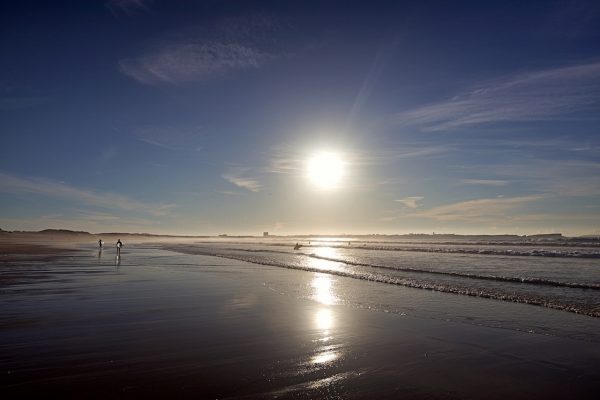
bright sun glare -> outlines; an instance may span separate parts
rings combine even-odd
[[[334,188],[340,181],[344,173],[344,165],[341,158],[337,154],[329,152],[322,152],[313,156],[308,162],[308,176],[311,181],[320,188],[327,189]]]

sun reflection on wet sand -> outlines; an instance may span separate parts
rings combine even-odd
[[[317,311],[314,318],[314,326],[319,332],[319,338],[313,341],[321,344],[310,359],[309,364],[320,368],[330,364],[340,357],[339,345],[329,343],[334,341],[333,333],[335,326],[335,318],[334,311],[328,307],[320,307]],[[311,286],[314,290],[312,298],[325,306],[329,306],[337,303],[337,299],[334,293],[333,286],[334,281],[330,275],[317,273],[311,283]]]
[[[314,356],[311,360],[311,364],[326,364],[331,362],[335,360],[339,357],[340,353],[333,351],[322,351],[322,352]]]
[[[317,329],[322,330],[325,335],[329,332],[327,331],[332,328],[334,323],[333,316],[331,310],[327,309],[328,308],[323,308],[318,311],[315,318],[316,324]]]
[[[315,326],[320,332],[320,338],[315,341],[322,343],[327,343],[334,339],[333,335],[330,334],[335,325],[335,318],[332,310],[328,308],[320,308],[315,315]],[[340,357],[341,353],[337,350],[339,346],[334,344],[332,345],[322,345],[316,349],[316,354],[310,358],[310,365],[317,365],[328,364],[334,361]]]
[[[326,274],[322,274],[318,273],[315,277],[311,283],[311,285],[314,290],[313,299],[324,305],[330,305],[335,304],[339,301],[334,294],[332,288],[333,280],[331,276]]]

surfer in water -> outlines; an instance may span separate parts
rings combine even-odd
[[[99,239],[98,242],[99,248],[102,248],[103,247],[103,243],[102,239]]]
[[[303,246],[298,243],[296,243],[294,247],[294,250],[298,250]]]
[[[116,243],[117,251],[117,257],[120,257],[121,248],[123,245],[123,244],[120,240],[119,238]]]

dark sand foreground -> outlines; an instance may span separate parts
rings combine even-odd
[[[429,399],[531,399],[595,398],[600,390],[600,343],[393,314],[332,304],[325,297],[311,296],[316,273],[280,269],[209,257],[179,254],[150,248],[126,247],[119,261],[110,247],[101,252],[90,246],[79,251],[34,259],[9,257],[5,246],[1,263],[0,373],[3,398],[61,397],[66,398],[338,398],[374,399],[387,398]],[[335,284],[342,293],[365,283],[337,277]],[[413,291],[417,289],[395,287],[388,290]],[[453,295],[435,294],[440,300]],[[52,251],[36,249],[50,256]],[[535,307],[533,312],[549,312]],[[496,304],[490,300],[490,313]],[[280,287],[293,287],[281,292]]]

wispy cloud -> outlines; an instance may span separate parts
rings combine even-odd
[[[430,158],[442,155],[452,150],[452,145],[447,145],[443,146],[427,144],[398,144],[387,148],[370,151],[363,153],[356,154],[356,160],[358,164],[369,165],[381,165],[395,162],[395,161],[419,158]]]
[[[420,196],[410,196],[412,197],[407,197],[400,199],[394,201],[399,202],[410,208],[417,208],[421,206],[420,201],[424,199],[424,197]]]
[[[222,178],[235,185],[241,188],[254,192],[259,192],[263,186],[260,180],[255,176],[251,175],[253,169],[246,167],[230,167],[227,172],[222,174]]]
[[[261,16],[254,16],[246,18],[228,19],[197,29],[189,29],[164,39],[149,52],[138,57],[122,59],[118,64],[121,72],[143,84],[154,85],[162,84],[207,83],[234,73],[246,70],[256,70],[276,59],[280,58],[284,53],[272,43],[273,32],[280,28],[272,18]]]
[[[399,113],[392,117],[392,122],[404,126],[415,126],[428,131],[451,130],[451,129],[505,121],[525,121],[550,120],[583,111],[598,110],[600,106],[600,63],[590,63],[555,69],[546,70],[519,75],[487,83],[476,89],[448,100]]]
[[[487,198],[464,201],[437,207],[409,214],[409,216],[420,217],[424,217],[440,221],[471,221],[475,222],[486,221],[492,221],[501,218],[505,218],[516,210],[529,203],[542,199],[544,197],[537,195],[526,196],[507,198]]]
[[[511,221],[520,222],[520,221],[531,222],[536,222],[563,221],[568,222],[577,221],[592,222],[597,223],[600,219],[600,215],[594,215],[586,214],[578,213],[580,214],[570,213],[533,213],[529,214],[517,215],[511,218]]]
[[[538,192],[548,196],[573,197],[600,196],[600,162],[566,159],[562,160],[558,159],[553,160],[545,159],[533,159],[526,163],[498,164],[475,165],[471,167],[480,174],[486,172],[494,176],[524,183]]]
[[[266,168],[267,172],[277,174],[298,174],[302,170],[306,163],[307,156],[299,152],[281,148],[275,151],[274,151],[270,161],[270,165]]]
[[[262,66],[274,57],[255,48],[235,43],[226,43],[210,42],[208,43],[180,43],[167,45],[153,53],[137,58],[120,60],[120,69],[126,75],[144,84],[158,84],[162,83],[177,84],[193,82],[205,83],[214,79],[219,78],[237,70],[256,69]]]
[[[558,196],[571,197],[577,197],[600,196],[600,176],[593,177],[592,175],[588,177],[577,177],[565,178],[558,180],[549,179],[543,182],[541,182],[540,187],[550,193],[552,193]]]
[[[112,12],[115,17],[117,17],[123,14],[127,15],[131,15],[138,11],[143,10],[147,11],[149,6],[153,0],[108,0],[105,4],[108,9]]]
[[[222,195],[231,196],[240,196],[241,194],[241,193],[233,191],[223,190],[214,190],[215,193],[224,194]]]
[[[201,142],[202,135],[201,128],[177,128],[169,126],[149,126],[134,129],[134,133],[138,139],[146,143],[169,150],[179,151],[182,150],[195,150],[197,151],[202,149]]]
[[[463,184],[472,185],[494,186],[504,186],[508,184],[509,182],[505,180],[480,179],[463,179],[462,182]]]
[[[158,204],[138,201],[130,197],[108,192],[99,192],[91,190],[78,188],[64,183],[42,178],[24,178],[0,172],[0,193],[5,193],[17,195],[34,195],[65,199],[71,201],[81,204],[96,206],[108,209],[130,211],[137,211],[149,214],[153,216],[162,216],[168,214],[175,206],[171,204]]]

